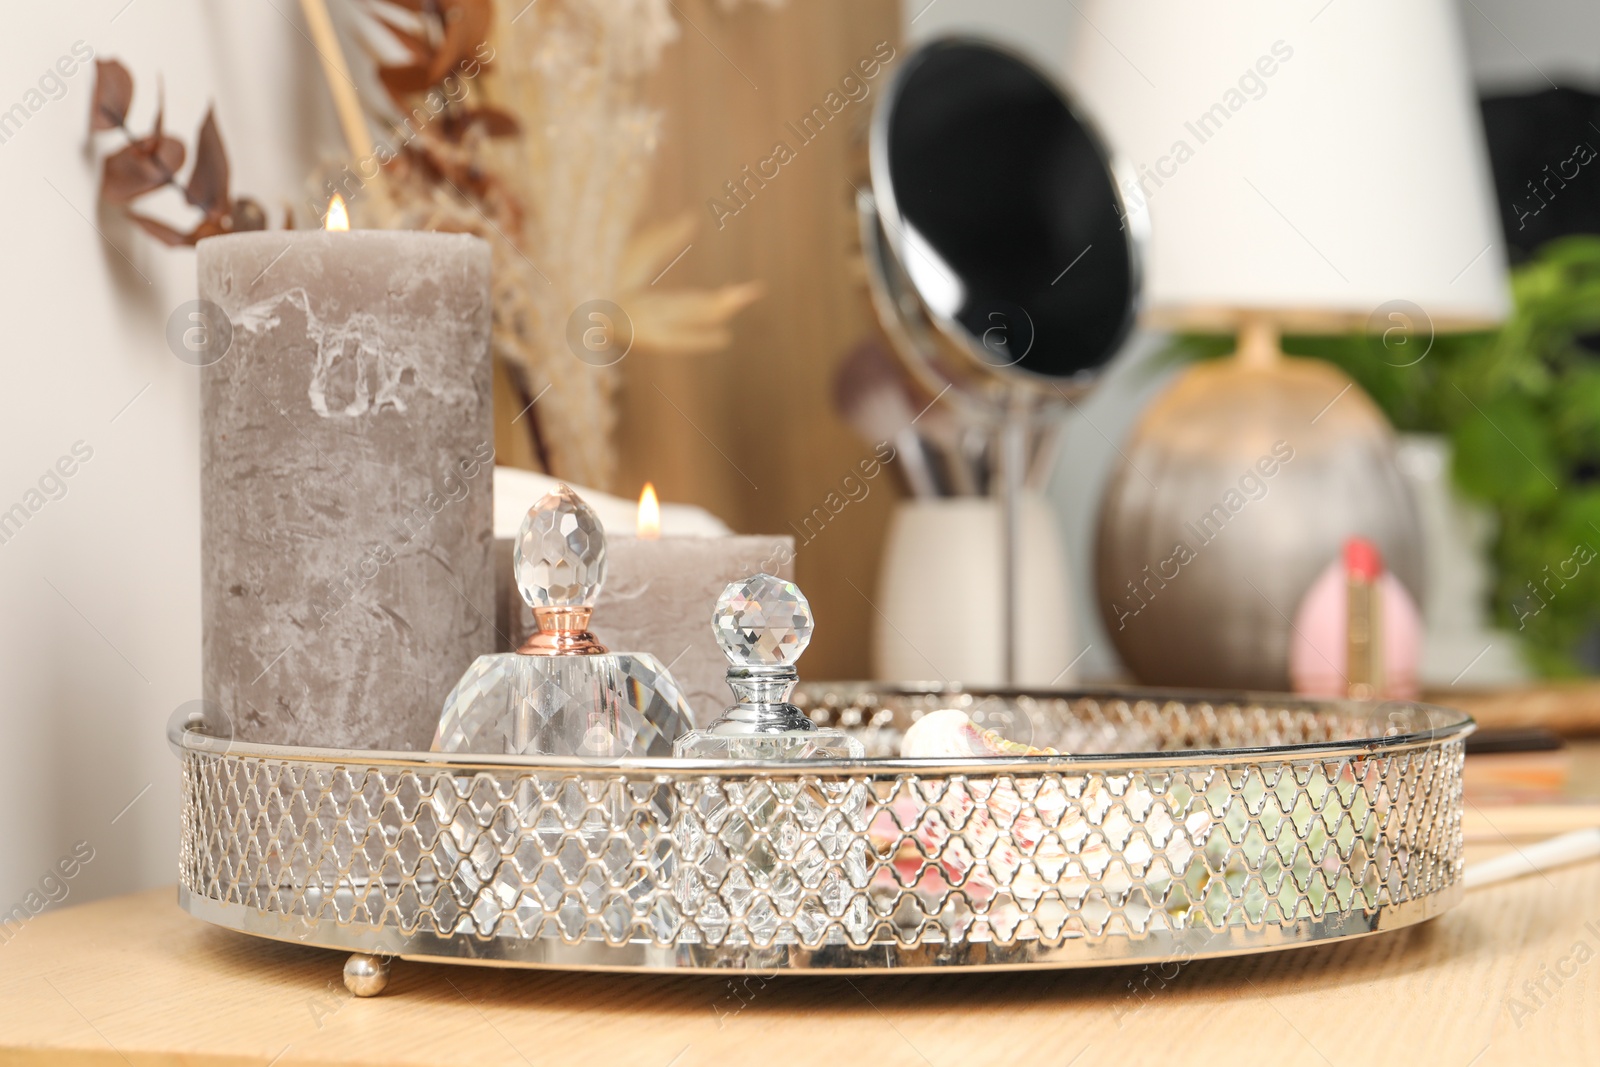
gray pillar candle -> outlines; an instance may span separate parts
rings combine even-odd
[[[215,323],[201,376],[203,693],[229,716],[239,739],[332,747],[419,749],[429,745],[444,697],[475,656],[494,650],[489,248],[480,238],[459,234],[378,231],[245,233],[206,239],[197,248],[202,315],[225,315],[232,330]]]
[[[634,538],[607,532],[607,580],[598,598],[589,629],[612,651],[648,652],[667,665],[694,712],[697,727],[718,718],[733,699],[725,681],[728,663],[713,634],[712,617],[717,600],[728,583],[764,572],[793,580],[794,539],[786,535],[760,536]],[[522,602],[511,574],[511,540],[501,541],[499,568],[502,610],[513,626],[507,634],[514,648],[535,630],[530,609]]]

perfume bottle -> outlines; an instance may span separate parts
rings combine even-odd
[[[738,701],[707,728],[683,735],[673,747],[679,757],[749,760],[795,760],[819,758],[863,758],[862,743],[835,729],[817,727],[788,699],[798,680],[794,664],[810,642],[814,622],[808,601],[794,584],[766,573],[728,584],[718,601],[712,620],[715,636],[731,664],[726,679]]]
[[[692,727],[692,712],[666,667],[648,653],[611,653],[586,629],[606,571],[606,536],[596,513],[564,484],[529,509],[514,547],[515,576],[520,593],[531,606],[538,630],[517,652],[480,656],[465,673],[445,701],[433,747],[435,751],[576,756],[603,762],[623,757],[670,754],[674,741]]]

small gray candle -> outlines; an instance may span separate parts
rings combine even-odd
[[[335,747],[426,749],[444,697],[475,656],[494,650],[489,247],[469,235],[387,231],[246,233],[206,239],[198,247],[199,296],[219,307],[231,326],[231,341],[201,373],[203,694],[229,716],[238,739]]]

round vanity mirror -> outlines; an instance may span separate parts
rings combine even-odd
[[[1059,86],[1028,61],[995,45],[964,38],[933,41],[906,58],[874,115],[871,158],[873,203],[862,205],[880,231],[867,227],[869,268],[880,291],[887,290],[897,332],[917,334],[902,317],[923,317],[962,354],[936,353],[924,337],[909,355],[940,381],[996,400],[1003,393],[1084,387],[1121,346],[1133,324],[1139,286],[1136,222],[1126,217],[1109,153],[1095,131]]]

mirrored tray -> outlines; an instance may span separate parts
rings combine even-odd
[[[811,684],[799,696],[812,718],[849,729],[866,743],[869,759],[772,765],[655,759],[589,762],[582,759],[323,750],[235,742],[189,728],[176,735],[183,771],[180,902],[192,915],[245,933],[355,952],[345,974],[356,992],[378,992],[387,957],[514,966],[672,972],[734,968],[766,973],[1078,967],[1248,953],[1363,935],[1429,919],[1462,895],[1461,770],[1469,717],[1440,707],[1155,692],[991,693]],[[1069,756],[951,760],[894,759],[903,730],[925,711],[954,706],[1015,739],[1072,752]]]

